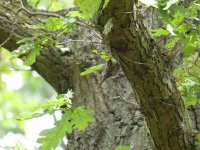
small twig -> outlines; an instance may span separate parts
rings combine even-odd
[[[31,10],[29,10],[29,9],[25,7],[23,0],[21,0],[21,8],[19,8],[29,14],[34,15],[50,16],[53,17],[61,18],[62,16],[56,13],[48,12],[43,12],[39,11],[35,12]]]
[[[100,39],[96,37],[90,33],[88,33],[90,36],[97,40],[98,40]],[[101,38],[100,41],[101,43]]]
[[[100,40],[102,40],[102,38],[93,28],[95,27],[92,27],[89,25],[83,22],[76,21],[77,24],[83,26],[84,26],[90,29],[97,35]]]
[[[138,107],[140,106],[136,104],[125,100],[112,86],[107,82],[104,83],[108,84],[111,89],[119,96],[122,101],[129,104],[134,105],[134,107],[137,109],[141,109]]]
[[[1,47],[4,45],[11,39],[13,33],[14,33],[15,28],[13,27],[7,39],[3,43],[0,44],[0,47]],[[16,18],[21,10],[20,8],[17,12],[15,17],[14,18],[13,20],[14,20],[14,22],[12,22],[4,18],[3,18],[5,21],[10,22],[12,27],[16,23]],[[2,17],[1,17],[2,18]]]
[[[5,17],[0,16],[0,19],[4,20],[12,24],[15,23],[9,20],[4,18]]]
[[[150,64],[139,62],[138,62],[131,60],[125,56],[122,55],[122,57],[123,57],[129,61],[134,63],[137,64],[142,65],[146,65],[150,66]]]
[[[4,42],[0,44],[0,48],[1,47],[7,43],[10,39],[14,31],[14,29],[13,27],[8,37]]]
[[[89,43],[96,44],[94,43],[98,44],[105,45],[106,43],[97,42],[93,41],[79,40],[69,40],[59,43],[61,44],[73,42],[78,42]]]
[[[91,92],[85,95],[78,103],[74,104],[71,105],[73,106],[77,106],[83,102],[86,98],[87,97],[93,94],[99,93],[104,90],[102,89],[98,91]]]
[[[161,42],[163,40],[170,36],[170,34],[167,35],[163,37],[157,41],[156,42],[155,44],[157,44]]]
[[[56,13],[48,12],[43,12],[39,11],[41,12],[37,11],[37,12],[32,11],[25,7],[23,0],[21,0],[21,6],[20,10],[22,10],[29,14],[33,15],[37,15],[50,16],[59,18],[63,18],[63,16]],[[83,22],[77,21],[76,22],[77,24],[83,26],[84,26],[92,30],[98,37],[98,38],[102,40],[102,37],[93,29],[94,28],[89,25]],[[65,14],[66,16],[66,13]]]

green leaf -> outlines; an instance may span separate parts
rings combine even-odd
[[[42,144],[39,148],[39,150],[55,150],[61,139],[62,140],[63,138],[66,134],[66,132],[69,133],[73,132],[72,131],[72,125],[69,121],[73,112],[71,110],[67,110],[64,115],[63,114],[61,120],[57,121],[54,128],[49,129],[45,130],[40,133],[40,136],[43,136],[36,141],[41,144]]]
[[[191,35],[192,36],[189,36],[185,39],[183,41],[184,47],[183,45],[182,51],[185,57],[189,57],[190,55],[194,54],[197,47],[196,43],[197,45],[197,40],[195,36]]]
[[[190,27],[188,24],[182,23],[184,24],[182,24],[175,30],[177,31],[179,35],[183,35],[187,32]]]
[[[187,106],[195,106],[198,100],[197,101],[197,96],[195,95],[192,95],[184,97],[184,99],[186,103]]]
[[[101,65],[93,66],[87,69],[79,75],[84,76],[94,72],[101,69],[105,64],[99,64]]]
[[[170,49],[172,49],[180,38],[178,37],[172,37],[168,40],[167,41],[166,45],[165,43],[165,48]]]
[[[39,113],[34,113],[32,114],[22,114],[19,116],[17,116],[16,120],[22,121],[34,118],[37,118],[42,116],[45,114]]]
[[[160,28],[156,30],[152,30],[152,32],[153,32],[155,36],[165,36],[169,34],[169,31],[167,30],[165,30],[161,28]]]
[[[32,41],[36,38],[34,37],[25,37],[27,38],[23,38],[23,39],[18,41],[17,44],[23,43],[28,41]]]
[[[118,146],[117,148],[116,146],[116,150],[130,150],[129,146]]]
[[[33,64],[34,62],[35,64],[36,58],[40,53],[40,51],[41,47],[36,47],[38,46],[34,47],[33,48],[27,55],[23,57],[25,60],[23,62],[24,65],[29,66]]]
[[[45,103],[40,105],[33,108],[33,113],[31,114],[22,114],[16,118],[18,119],[16,120],[27,120],[33,118],[37,118],[42,116],[48,113],[51,114],[55,112],[57,110],[62,109],[59,107],[66,104],[69,107],[67,108],[71,108],[72,104],[71,100],[73,97],[73,93],[70,89],[67,93],[68,94],[59,94],[56,98],[58,99],[56,100],[49,100]]]
[[[184,17],[181,13],[177,13],[173,15],[173,21],[172,19],[171,23],[174,27],[175,26],[181,25],[179,24],[183,21]]]
[[[106,52],[101,52],[100,55],[101,58],[107,61],[111,58],[110,57]]]
[[[94,121],[94,118],[90,116],[92,112],[93,111],[89,109],[85,109],[84,107],[80,107],[76,109],[75,110],[72,116],[73,120],[72,122],[75,126],[73,127],[76,128],[80,131],[84,130],[88,125],[89,123]]]
[[[167,24],[170,24],[172,19],[174,19],[168,14],[169,13],[161,8],[160,9],[160,17],[164,25],[167,26]]]
[[[68,17],[76,17],[84,19],[87,19],[83,17],[85,16],[81,15],[83,14],[78,11],[72,11],[68,13],[67,16]]]
[[[60,139],[61,141],[66,134],[67,133],[72,133],[73,128],[77,129],[80,131],[84,130],[88,125],[90,122],[94,121],[94,118],[90,116],[92,112],[93,111],[89,109],[85,109],[84,107],[79,107],[77,108],[69,109],[65,111],[65,112],[62,116],[61,120],[57,121],[54,128],[49,129],[45,130],[40,133],[41,138],[40,138],[36,141],[42,145],[39,148],[39,150],[55,150],[55,149],[59,143]]]
[[[97,1],[91,0],[75,0],[75,5],[79,7],[80,11],[85,19],[87,19],[87,20],[92,18],[93,16],[98,10],[101,3],[101,0],[95,0]]]
[[[200,147],[200,134],[197,134],[196,137],[195,144],[199,149]]]

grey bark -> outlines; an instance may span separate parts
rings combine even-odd
[[[91,55],[92,46],[78,43],[70,44],[71,53],[64,54],[57,49],[50,48],[42,50],[40,56],[38,56],[37,61],[32,67],[36,71],[59,93],[65,93],[68,89],[72,89],[75,94],[73,101],[74,105],[78,103],[86,96],[85,100],[79,105],[84,105],[90,108],[94,109],[94,116],[97,121],[93,123],[83,132],[79,132],[75,131],[72,135],[67,135],[69,142],[68,149],[78,149],[89,150],[98,149],[107,150],[114,149],[119,145],[125,145],[130,146],[131,149],[152,149],[147,138],[146,139],[148,129],[144,123],[144,118],[139,111],[134,109],[136,106],[131,103],[136,103],[134,94],[128,81],[124,74],[120,72],[120,77],[114,79],[110,79],[102,85],[103,90],[96,88],[102,77],[94,74],[85,77],[81,77],[80,74],[84,69],[92,65],[97,64],[100,60],[93,55]],[[0,35],[0,43],[3,43],[9,36],[12,31],[12,35],[9,40],[5,43],[4,47],[11,51],[15,50],[19,46],[15,43],[21,39],[32,35],[34,31],[30,29],[24,29],[22,26],[24,22],[31,25],[36,24],[43,21],[46,18],[42,16],[32,16],[22,11],[17,16],[16,12],[20,7],[19,1],[12,2],[8,1],[0,1]],[[86,36],[85,32],[92,32],[87,29],[82,28],[78,31],[73,33],[69,36],[64,38],[69,38],[78,37],[78,39],[82,39]]]
[[[91,46],[83,44],[76,43],[70,47],[71,49],[70,53],[64,54],[54,48],[43,49],[40,56],[38,56],[37,61],[32,67],[36,71],[59,93],[64,93],[69,89],[73,89],[75,96],[73,100],[74,105],[78,103],[86,96],[80,105],[84,105],[94,109],[94,116],[97,121],[93,123],[83,132],[74,131],[72,135],[67,135],[69,140],[68,149],[81,149],[86,150],[93,149],[108,150],[113,149],[119,145],[128,145],[131,149],[148,150],[152,149],[151,144],[154,149],[191,149],[190,135],[184,131],[180,126],[183,122],[184,118],[182,109],[185,109],[182,103],[180,96],[176,90],[175,84],[171,75],[171,71],[161,57],[159,48],[154,46],[154,40],[150,37],[143,24],[135,18],[126,14],[119,15],[119,11],[114,12],[114,8],[123,12],[130,12],[133,8],[126,8],[125,3],[132,5],[131,1],[127,0],[121,1],[117,3],[113,0],[110,0],[109,4],[103,12],[104,15],[100,15],[99,25],[103,28],[109,18],[113,18],[114,22],[114,26],[108,36],[104,37],[110,44],[112,53],[121,64],[125,75],[121,72],[121,76],[115,79],[109,79],[103,86],[103,90],[96,89],[101,77],[94,74],[84,77],[78,75],[87,67],[101,61],[90,53]],[[29,24],[35,24],[43,21],[46,17],[31,16],[21,11],[16,17],[16,13],[20,6],[19,1],[12,2],[10,1],[1,1],[0,4],[0,43],[3,43],[12,31],[12,35],[4,47],[11,51],[17,48],[16,41],[22,38],[32,35],[34,31],[29,29],[24,29],[21,25],[25,22]],[[85,37],[86,33],[91,31],[81,28],[81,33],[80,30],[63,39],[77,37],[81,38]],[[146,63],[152,65],[151,67],[130,62],[130,61]],[[137,110],[134,104],[138,101],[142,110]],[[154,18],[146,23],[152,24]],[[149,133],[153,140],[148,140]],[[147,125],[144,123],[144,117],[146,117]],[[115,21],[119,18],[119,23]],[[130,24],[135,22],[135,26]],[[147,126],[148,126],[150,133],[148,132]],[[130,27],[130,30],[126,30]]]

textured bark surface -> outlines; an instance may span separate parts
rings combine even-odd
[[[135,89],[139,97],[139,102],[143,113],[145,117],[152,137],[155,144],[155,149],[176,150],[189,149],[193,149],[191,139],[191,135],[186,131],[191,129],[188,118],[186,114],[187,111],[180,95],[177,89],[174,78],[172,76],[171,65],[164,58],[160,49],[156,44],[141,21],[139,14],[137,13],[136,2],[129,0],[120,1],[110,0],[107,6],[100,17],[99,22],[102,28],[106,26],[107,22],[112,19],[112,24],[111,31],[104,38],[108,40],[113,54],[120,63],[133,88]]]
[[[152,149],[150,144],[153,145],[153,149],[170,150],[175,150],[192,149],[190,141],[190,134],[184,129],[187,128],[185,111],[185,107],[181,98],[177,91],[174,80],[171,73],[170,64],[165,62],[160,48],[156,46],[154,40],[149,34],[141,21],[138,13],[125,13],[128,12],[137,12],[136,8],[130,0],[123,0],[121,1],[111,0],[100,16],[98,24],[102,30],[109,19],[112,19],[112,27],[108,35],[104,35],[105,41],[110,43],[111,50],[113,55],[120,63],[124,72],[128,79],[128,81],[122,72],[120,77],[113,79],[109,79],[108,82],[103,84],[103,90],[96,88],[101,77],[94,75],[83,77],[79,75],[84,68],[94,64],[99,61],[90,51],[91,47],[85,44],[75,43],[70,46],[71,50],[70,53],[62,53],[56,49],[51,48],[42,50],[41,55],[37,58],[37,62],[32,67],[59,93],[64,93],[69,89],[73,89],[75,96],[73,100],[74,105],[81,101],[80,104],[94,109],[94,115],[96,122],[92,123],[83,133],[75,132],[67,138],[69,139],[68,149],[94,150],[92,149],[109,150],[113,149],[119,145],[129,145],[132,150],[148,150]],[[12,36],[4,46],[11,51],[17,48],[16,41],[24,37],[32,35],[34,31],[30,29],[25,29],[21,26],[25,23],[30,24],[36,24],[43,21],[46,17],[33,16],[29,15],[22,11],[16,16],[17,11],[20,7],[19,1],[9,1],[5,0],[0,2],[0,43],[4,42],[12,31]],[[89,31],[81,28],[76,32],[65,38],[72,38],[77,37],[83,40]],[[154,142],[147,141],[147,128],[144,122],[144,115],[152,138]],[[142,115],[139,110],[135,110],[135,106],[136,100],[140,104]],[[151,25],[154,19],[150,19],[145,22],[153,28],[158,25]]]
[[[64,93],[69,89],[73,89],[75,96],[73,100],[74,105],[78,103],[85,97],[85,99],[78,105],[83,105],[94,109],[94,117],[96,118],[96,122],[92,123],[85,132],[74,132],[71,136],[67,135],[69,140],[68,149],[92,150],[96,149],[103,150],[109,150],[114,149],[119,145],[125,145],[130,146],[131,149],[150,150],[151,148],[150,143],[147,138],[147,128],[144,123],[144,119],[140,112],[135,110],[135,106],[131,103],[136,103],[134,94],[128,81],[124,74],[120,72],[120,76],[115,79],[110,79],[102,85],[104,90],[97,89],[97,86],[102,77],[97,75],[93,75],[82,77],[79,75],[83,70],[89,66],[96,64],[100,60],[91,54],[92,46],[80,43],[76,43],[71,43],[70,46],[71,51],[64,54],[58,50],[50,48],[42,50],[40,56],[38,56],[37,61],[32,67],[36,71],[59,93]],[[3,43],[9,36],[12,31],[12,35],[5,44],[4,47],[11,51],[17,49],[18,45],[15,43],[21,39],[32,35],[34,31],[33,30],[22,27],[24,23],[32,25],[42,21],[46,18],[42,16],[32,16],[22,11],[17,15],[20,5],[19,1],[15,1],[11,2],[6,0],[4,1],[0,1],[0,43]],[[64,38],[69,38],[88,39],[88,30],[82,28]]]

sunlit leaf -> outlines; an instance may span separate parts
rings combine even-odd
[[[167,30],[165,30],[161,28],[160,28],[156,30],[152,30],[152,32],[153,32],[155,36],[165,36],[169,34],[169,31]]]
[[[85,109],[84,107],[80,107],[76,109],[75,109],[74,113],[72,115],[72,120],[73,118],[72,123],[74,124],[74,128],[76,128],[80,131],[82,131],[87,127],[89,123],[94,121],[94,118],[90,116],[92,112],[93,111],[89,109]]]
[[[66,131],[67,133],[71,133],[72,131],[72,125],[69,121],[73,112],[70,110],[69,110],[64,113],[66,114],[63,114],[61,120],[57,121],[54,128],[49,129],[45,130],[43,130],[40,134],[41,138],[40,138],[36,141],[41,144],[42,144],[39,148],[39,150],[55,150],[61,139],[62,140],[65,135],[66,135]]]
[[[130,150],[129,146],[120,146],[116,147],[116,149],[114,150]]]
[[[79,7],[80,11],[84,17],[84,18],[89,19],[91,19],[96,12],[98,11],[101,1],[102,0],[95,0],[97,1],[89,0],[75,0],[75,5]]]
[[[80,74],[82,76],[84,76],[99,70],[106,64],[99,64],[101,65],[93,66],[91,67],[85,70],[85,71]]]

